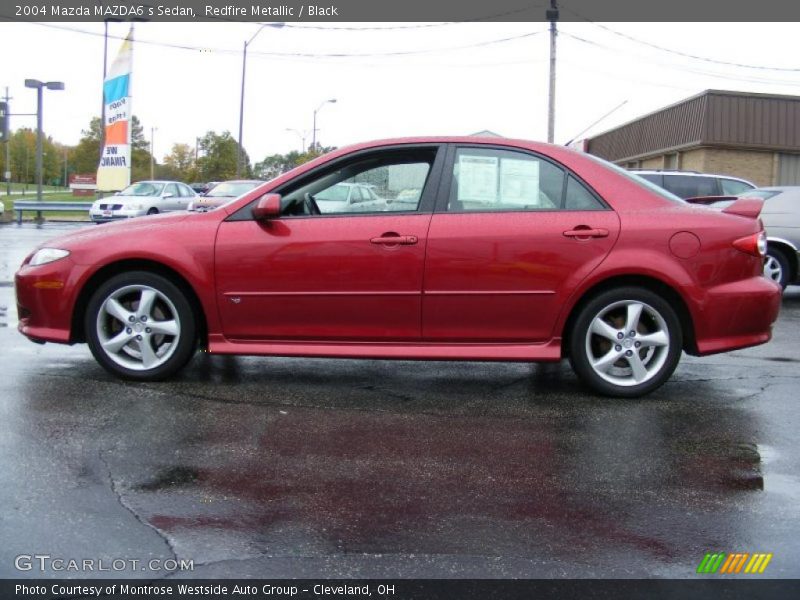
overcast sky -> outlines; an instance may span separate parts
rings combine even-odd
[[[248,59],[244,145],[253,160],[300,148],[300,136],[285,129],[307,130],[309,143],[314,109],[327,98],[338,99],[318,112],[319,142],[339,146],[370,139],[412,135],[467,134],[488,128],[505,136],[546,140],[549,36],[546,23],[470,23],[417,27],[423,24],[330,24],[357,30],[311,29],[325,24],[302,23],[280,29],[264,28],[250,47]],[[709,88],[800,95],[800,77],[796,57],[797,24],[721,23],[561,23],[558,44],[556,143],[564,143],[621,102],[628,103],[586,134],[597,133]],[[190,144],[207,130],[238,132],[242,44],[260,27],[253,23],[197,24],[137,23],[134,48],[133,111],[142,121],[147,137],[155,126],[155,153],[160,161],[176,141]],[[65,81],[65,92],[45,92],[44,127],[56,141],[74,145],[101,105],[103,23],[71,23],[53,24],[1,23],[0,28],[0,93],[9,85],[13,112],[35,112],[35,91],[24,88],[24,78]],[[396,52],[400,56],[309,57],[268,54],[386,54]],[[758,69],[729,66],[674,53],[763,67]],[[122,38],[129,24],[110,23],[109,34]],[[36,125],[33,117],[14,117],[11,128]],[[121,40],[109,40],[109,65]],[[628,39],[623,34],[674,51],[668,52]],[[195,47],[208,50],[170,48],[146,42]],[[377,31],[365,28],[415,26]],[[485,44],[496,40],[515,37],[519,39]]]

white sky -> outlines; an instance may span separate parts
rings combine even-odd
[[[311,132],[313,110],[327,98],[337,98],[318,113],[320,143],[339,146],[370,139],[410,135],[467,134],[487,128],[506,136],[540,140],[546,139],[549,36],[546,23],[473,23],[384,31],[299,29],[313,23],[301,23],[292,28],[263,29],[250,47],[248,59],[244,144],[254,162],[271,153],[300,149],[300,137],[285,128]],[[603,27],[678,51],[722,61],[796,70],[797,23],[721,23],[559,23],[557,84],[556,143],[564,143],[626,99],[625,105],[585,135],[591,135],[709,88],[800,95],[800,69],[792,72],[724,66],[663,52],[615,35]],[[238,132],[242,45],[260,26],[252,23],[136,23],[136,39],[216,49],[210,52],[167,48],[141,43],[134,45],[133,111],[142,121],[147,137],[155,126],[155,154],[160,161],[176,141],[190,144],[207,130]],[[66,92],[45,92],[44,128],[57,141],[74,145],[101,104],[103,37],[26,23],[1,23],[0,28],[0,94],[8,84],[12,98],[12,112],[35,112],[35,91],[24,88],[24,78],[65,81]],[[265,56],[257,53],[386,53],[451,48],[541,31],[540,35],[473,48],[394,57],[312,58]],[[103,23],[64,23],[57,26],[102,34]],[[124,37],[129,24],[110,23],[109,34]],[[330,27],[387,27],[416,24],[334,24]],[[12,128],[36,124],[32,116],[12,119]],[[109,40],[109,65],[121,41]],[[568,34],[594,41],[598,46],[579,42]]]

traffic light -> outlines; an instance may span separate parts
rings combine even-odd
[[[0,102],[0,142],[7,142],[9,138],[8,119],[8,104],[5,102]]]

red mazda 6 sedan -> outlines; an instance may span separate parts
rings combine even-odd
[[[35,342],[88,343],[98,362],[117,377],[146,381],[168,378],[184,366],[199,347],[216,354],[439,360],[556,361],[568,357],[581,380],[600,393],[631,398],[654,390],[670,377],[683,351],[700,356],[768,342],[779,308],[781,287],[762,276],[765,242],[758,199],[740,200],[721,212],[696,207],[602,160],[561,147],[510,139],[442,137],[377,141],[344,148],[297,168],[212,211],[147,217],[87,229],[49,241],[28,255],[16,276],[19,330]],[[358,193],[337,195],[343,184]]]

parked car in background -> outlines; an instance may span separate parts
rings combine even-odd
[[[317,206],[321,214],[349,212],[354,213],[387,210],[387,202],[377,194],[372,185],[353,182],[341,182],[314,194],[311,199]]]
[[[759,216],[762,199],[741,199],[720,212],[694,206],[598,157],[543,143],[475,137],[435,137],[371,142],[341,149],[298,167],[212,211],[111,224],[101,230],[80,230],[42,244],[26,257],[15,278],[20,331],[35,342],[87,343],[98,362],[115,376],[144,382],[163,379],[178,372],[201,346],[208,353],[384,359],[512,361],[557,361],[567,357],[581,380],[597,393],[632,398],[655,390],[671,376],[683,353],[709,355],[768,342],[781,304],[781,287],[762,276],[766,240]],[[358,182],[374,182],[379,190],[421,189],[416,210],[397,210],[370,195],[356,215],[348,203],[352,192],[372,189]]]
[[[183,183],[174,181],[142,181],[133,184],[113,195],[95,201],[90,210],[90,218],[97,223],[102,223],[122,219],[166,212],[186,210],[189,206],[198,196],[189,186]]]
[[[218,183],[209,190],[200,195],[187,209],[198,212],[204,212],[215,208],[251,190],[264,182],[260,180],[234,180]]]
[[[764,266],[764,275],[778,283],[785,289],[789,284],[800,283],[800,186],[773,186],[749,190],[738,196],[726,196],[691,198],[689,202],[706,206],[718,210],[723,210],[741,198],[760,198],[765,202],[760,217],[765,227],[767,238],[767,248]]]
[[[783,288],[791,284],[800,283],[800,186],[772,186],[755,189],[747,192],[741,197],[756,197],[764,200],[764,207],[761,213],[761,218],[767,234],[767,250],[764,269],[765,275],[780,284]]]
[[[753,183],[743,179],[722,175],[704,174],[688,171],[653,170],[639,169],[630,169],[633,173],[661,187],[683,199],[708,196],[725,196],[738,195],[756,187]]]

